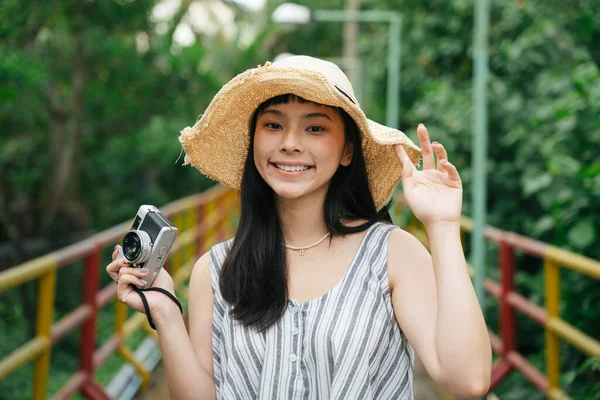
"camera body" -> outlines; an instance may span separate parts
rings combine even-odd
[[[143,268],[147,268],[149,272],[144,278],[148,283],[143,288],[152,286],[153,282],[160,271],[176,238],[178,231],[156,207],[151,205],[142,205],[139,209],[129,232],[124,236],[119,253],[118,258],[124,258],[130,263],[132,267]]]

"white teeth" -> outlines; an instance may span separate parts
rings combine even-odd
[[[310,169],[310,167],[306,166],[292,166],[277,164],[274,165],[279,169],[290,172],[299,171],[304,171]]]

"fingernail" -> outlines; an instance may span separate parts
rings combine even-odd
[[[148,269],[146,268],[142,268],[139,270],[143,273],[147,273],[148,271]]]
[[[433,141],[432,144],[438,144],[438,142],[437,141]]]
[[[114,246],[114,250],[116,250],[120,247],[119,246],[118,244]]]
[[[423,123],[419,123],[419,127],[424,126],[424,124]]]
[[[147,283],[148,282],[142,279],[140,279],[140,283],[142,283],[142,285],[146,285]]]

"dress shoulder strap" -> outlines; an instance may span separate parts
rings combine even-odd
[[[210,272],[214,306],[213,307],[212,340],[212,345],[214,364],[214,377],[218,393],[223,377],[222,365],[221,361],[224,356],[222,350],[224,346],[223,329],[227,322],[228,308],[226,301],[222,297],[219,284],[220,278],[221,268],[233,244],[233,239],[220,243],[212,247],[210,251]]]
[[[214,282],[218,282],[220,274],[221,268],[228,254],[232,247],[234,239],[233,238],[226,241],[217,244],[212,247],[210,251],[210,260],[211,278]]]
[[[389,282],[388,277],[388,260],[387,256],[388,250],[388,238],[392,230],[401,228],[391,223],[379,222],[375,228],[373,233],[375,237],[371,245],[373,252],[370,266],[373,274],[377,277],[383,298],[390,296]]]
[[[221,268],[233,244],[233,238],[224,242],[222,242],[212,247],[210,251],[210,268],[211,282],[215,312],[213,318],[218,320],[214,322],[219,322],[218,319],[222,318],[227,309],[227,305],[220,292],[220,284]]]

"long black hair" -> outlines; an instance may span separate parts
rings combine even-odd
[[[287,267],[282,231],[276,208],[274,191],[263,179],[256,168],[253,155],[254,136],[258,117],[268,106],[288,103],[294,100],[302,104],[309,101],[292,94],[286,94],[269,99],[258,107],[250,121],[250,144],[243,174],[240,193],[241,211],[238,229],[231,249],[223,264],[220,280],[220,290],[224,299],[233,305],[232,316],[244,325],[255,328],[263,332],[276,323],[283,316],[288,298]],[[360,133],[354,120],[341,108],[335,108],[343,121],[346,143],[352,143],[353,152],[350,164],[345,167],[340,165],[332,177],[324,203],[324,221],[332,237],[363,231],[378,221],[392,222],[389,213],[389,203],[378,212],[369,189],[365,163],[362,152]],[[342,220],[356,220],[363,219],[368,221],[355,227],[343,225]]]

